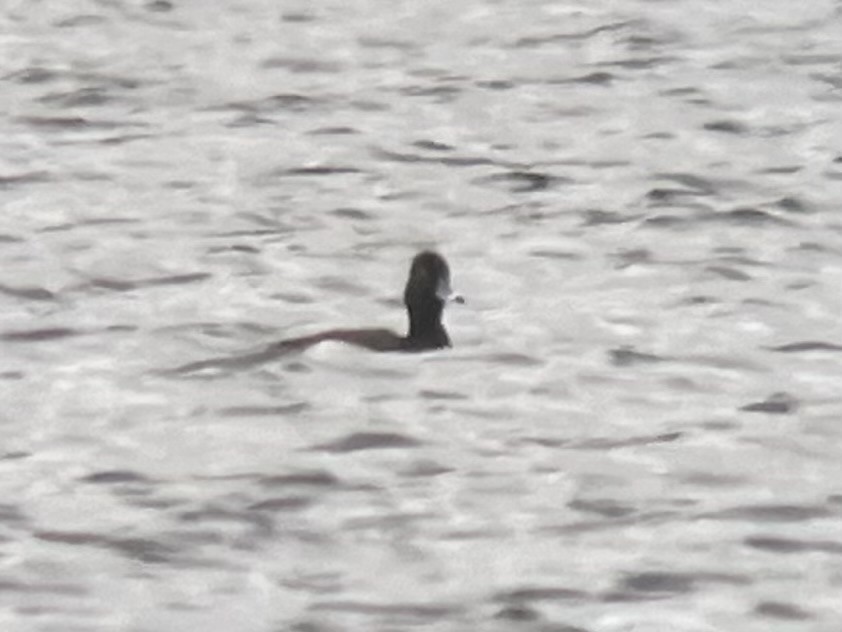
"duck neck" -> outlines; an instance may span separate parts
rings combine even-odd
[[[426,341],[443,346],[449,345],[449,340],[441,320],[443,309],[443,304],[435,304],[422,307],[418,306],[407,306],[409,318],[409,332],[407,338],[414,341]]]

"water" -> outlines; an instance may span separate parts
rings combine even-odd
[[[527,630],[585,632],[839,630],[842,578],[841,349],[842,164],[840,3],[834,2],[524,2],[143,2],[7,2],[0,10],[0,112],[0,372],[3,407],[0,416],[0,625],[4,631],[152,631]],[[399,297],[412,254],[433,246],[449,257],[455,285],[469,300],[446,313],[454,350],[410,356],[383,356],[331,344],[256,366],[179,376],[166,371],[184,363],[247,353],[272,342],[334,326],[405,326]]]

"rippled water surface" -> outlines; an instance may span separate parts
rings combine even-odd
[[[0,628],[5,631],[276,632],[525,630],[561,632],[841,630],[842,576],[842,6],[838,1],[729,3],[676,0],[241,2],[94,0],[7,2],[0,9],[0,388]],[[171,372],[185,363],[250,354],[278,340],[333,326],[405,327],[400,296],[410,258],[422,247],[445,253],[467,305],[447,308],[452,350],[414,355],[379,355],[330,343],[293,355],[204,371]]]

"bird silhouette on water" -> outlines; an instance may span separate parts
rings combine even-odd
[[[408,315],[409,325],[407,334],[402,336],[390,330],[381,328],[353,329],[334,329],[307,336],[282,340],[254,353],[194,362],[175,369],[175,373],[187,373],[209,368],[242,368],[266,362],[289,353],[306,349],[324,341],[336,341],[350,344],[379,352],[400,351],[404,352],[427,351],[451,346],[450,338],[442,322],[444,306],[449,301],[464,303],[462,297],[454,294],[451,287],[449,266],[443,256],[431,251],[423,251],[413,258],[403,296]]]

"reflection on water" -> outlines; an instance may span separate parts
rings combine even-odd
[[[744,6],[632,2],[614,8],[573,1],[505,5],[488,1],[292,5],[246,0],[234,4],[189,2],[15,3],[0,9],[4,123],[0,164],[0,385],[3,391],[0,610],[3,630],[443,630],[669,631],[839,629],[838,591],[842,527],[839,452],[842,244],[836,211],[842,190],[839,108],[840,11],[830,2]],[[399,292],[410,256],[430,246],[445,253],[467,303],[446,313],[454,350],[409,356],[373,354],[328,343],[302,353],[261,356],[275,341],[335,326],[405,327]],[[216,358],[212,372],[170,370]]]

